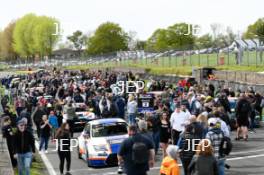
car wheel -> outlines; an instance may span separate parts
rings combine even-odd
[[[91,167],[91,164],[89,158],[89,153],[87,149],[86,154],[86,158],[87,166],[90,167]]]
[[[81,159],[82,159],[82,156],[80,152],[79,146],[77,146],[77,150],[78,158]]]

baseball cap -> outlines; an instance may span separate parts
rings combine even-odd
[[[17,125],[26,124],[27,124],[27,119],[25,118],[23,118],[17,121]]]

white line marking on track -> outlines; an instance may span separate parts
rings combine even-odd
[[[264,149],[260,149],[256,150],[252,150],[241,152],[233,152],[232,154],[232,151],[230,155],[235,155],[249,153],[253,153],[257,152],[264,151]]]
[[[248,156],[238,157],[227,159],[227,161],[240,160],[245,159],[256,158],[260,157],[264,157],[264,154],[258,154],[260,155],[256,155]]]
[[[256,158],[260,157],[264,157],[264,154],[261,154],[257,155],[247,156],[239,157],[231,158],[227,159],[227,161],[240,160],[245,159]],[[116,172],[106,172],[108,173],[93,174],[89,174],[92,175],[113,175],[118,173]],[[150,169],[150,171],[152,170],[156,170],[161,168],[159,167],[154,167]],[[179,166],[182,166],[182,164],[179,164]]]
[[[39,154],[41,157],[46,167],[49,174],[50,175],[57,175],[57,174],[54,169],[51,163],[45,154]],[[37,150],[39,148],[39,144],[36,140],[35,142],[35,146]]]

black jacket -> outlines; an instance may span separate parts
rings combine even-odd
[[[182,138],[181,142],[179,146],[182,151],[180,152],[180,156],[181,160],[190,161],[191,161],[193,157],[195,154],[195,150],[193,150],[193,146],[194,146],[193,144],[197,145],[199,142],[198,138],[193,134],[189,133],[184,133],[183,137]]]
[[[14,137],[14,145],[15,153],[22,154],[29,152],[31,152],[35,153],[35,143],[33,135],[28,131],[26,129],[23,133],[19,131],[18,130]]]

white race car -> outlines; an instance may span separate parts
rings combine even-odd
[[[88,166],[96,166],[117,165],[117,154],[120,146],[124,139],[128,137],[127,129],[128,127],[127,123],[123,119],[115,118],[110,118],[108,119],[100,119],[91,121],[87,123],[82,133],[78,138],[78,157],[86,161]]]

